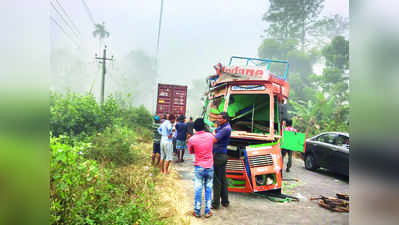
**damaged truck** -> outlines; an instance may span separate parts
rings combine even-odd
[[[250,192],[273,191],[281,194],[282,180],[282,159],[280,147],[281,134],[279,125],[286,115],[285,105],[287,101],[290,89],[287,79],[289,65],[287,61],[274,60],[233,56],[227,66],[220,64],[215,65],[216,74],[207,78],[209,87],[204,102],[202,114],[209,130],[213,131],[216,127],[216,117],[221,112],[227,112],[230,118],[230,123],[232,131],[228,148],[228,160],[226,168],[226,174],[229,186],[229,191],[236,192]],[[273,73],[270,71],[278,71]]]

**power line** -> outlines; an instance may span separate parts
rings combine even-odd
[[[69,35],[59,23],[51,16],[50,17],[50,18],[59,28],[66,36],[67,37],[72,41],[70,42],[72,42],[77,46],[75,47],[79,47],[79,44],[76,43],[70,35],[69,37]]]
[[[82,0],[82,2],[88,15],[90,19],[94,26],[96,23],[90,10],[88,6],[85,1],[86,0]]]
[[[64,22],[67,26],[72,32],[76,37],[78,39],[80,39],[78,34],[76,32],[69,24],[64,17],[57,9],[51,1],[50,0],[50,4],[56,12]]]
[[[157,43],[156,56],[156,60],[158,60],[159,48],[160,42],[160,38],[161,26],[162,22],[163,6],[163,0],[161,0],[161,7],[160,9],[159,24],[157,38]]]
[[[80,32],[76,25],[68,14],[64,8],[58,0],[55,0],[58,5],[69,20],[72,25],[78,33],[80,36]]]

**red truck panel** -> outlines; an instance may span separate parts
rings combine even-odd
[[[156,114],[159,115],[165,114],[184,115],[186,114],[187,86],[178,85],[162,84],[158,84],[158,92],[157,101]]]

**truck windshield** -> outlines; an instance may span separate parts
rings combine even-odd
[[[267,94],[235,94],[230,96],[227,111],[230,117],[230,123],[233,130],[244,131],[254,133],[260,133],[265,134],[270,133],[270,96]],[[274,120],[278,122],[277,116],[277,112],[274,112],[275,116]]]

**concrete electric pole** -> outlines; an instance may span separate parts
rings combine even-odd
[[[104,93],[105,83],[106,65],[106,61],[109,60],[113,60],[113,56],[110,58],[106,58],[106,50],[107,46],[105,44],[105,47],[103,51],[103,56],[98,58],[96,53],[96,59],[100,60],[100,62],[102,65],[102,78],[101,95],[101,106],[104,102]]]

